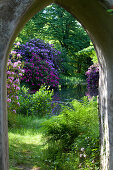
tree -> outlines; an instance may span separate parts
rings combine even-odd
[[[86,47],[89,46],[90,41],[88,36],[78,21],[69,13],[66,10],[55,4],[52,4],[41,11],[34,16],[26,25],[20,34],[19,37],[23,38],[23,35],[26,35],[24,38],[24,40],[26,36],[26,42],[28,38],[29,39],[39,36],[37,37],[41,37],[42,39],[46,39],[51,40],[55,43],[60,43],[61,47],[66,49],[68,50],[70,49],[77,52]]]
[[[19,36],[22,40],[24,43],[33,38],[38,38],[36,37],[43,39],[52,43],[56,45],[54,46],[59,49],[57,50],[63,51],[63,52],[65,55],[63,66],[66,70],[64,70],[64,74],[72,75],[75,69],[76,69],[73,64],[70,64],[77,62],[79,65],[80,61],[78,58],[76,60],[77,55],[75,55],[75,53],[89,46],[90,44],[90,40],[87,34],[84,30],[79,22],[69,13],[66,10],[55,4],[53,4],[48,6],[47,7],[35,15],[26,25],[22,31],[19,35]],[[89,62],[89,59],[86,61]]]

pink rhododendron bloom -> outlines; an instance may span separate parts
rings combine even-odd
[[[7,71],[7,74],[11,74],[11,72],[9,71]]]
[[[16,87],[16,90],[20,90],[20,87]]]
[[[15,81],[15,82],[19,83],[19,79],[18,77]]]
[[[17,67],[18,63],[16,61],[13,65],[14,68]]]
[[[10,80],[9,80],[11,84],[12,82],[11,78]]]
[[[17,53],[17,57],[20,57],[22,55],[18,54]]]
[[[19,76],[22,76],[22,73],[19,73]]]
[[[19,46],[20,44],[20,42],[18,42],[15,44]]]
[[[16,85],[14,84],[11,86],[16,87]]]
[[[18,96],[15,96],[17,100],[18,100]]]
[[[21,61],[16,62],[19,64],[21,64]]]
[[[26,71],[22,70],[20,71],[23,73]]]
[[[10,97],[9,99],[8,97],[7,102],[9,102],[10,104],[11,101]]]
[[[12,72],[10,73],[13,75],[16,73]]]
[[[20,103],[18,102],[17,103],[20,107]]]
[[[11,54],[16,54],[18,52],[14,51],[11,51]]]
[[[14,77],[8,77],[8,79],[14,80]]]
[[[10,85],[7,85],[7,88],[10,88]]]
[[[14,108],[13,112],[16,113],[16,110]]]

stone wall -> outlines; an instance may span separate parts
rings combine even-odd
[[[101,169],[106,170],[112,170],[113,168],[113,131],[112,133],[113,125],[113,75],[113,31],[113,16],[108,13],[106,9],[112,8],[113,0],[53,0],[0,0],[0,170],[8,170],[8,135],[7,120],[6,97],[6,67],[8,54],[11,48],[12,44],[19,32],[27,21],[36,13],[48,5],[54,2],[58,4],[74,15],[73,16],[77,17],[88,33],[94,44],[98,56],[100,67],[100,103],[101,125]]]

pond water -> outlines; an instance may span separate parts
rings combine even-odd
[[[52,103],[53,105],[56,104],[56,105],[53,109],[52,114],[56,114],[55,115],[59,114],[61,109],[61,105],[69,105],[70,102],[75,99],[80,100],[78,101],[82,100],[82,97],[86,96],[86,95],[91,97],[93,96],[97,96],[98,94],[98,90],[96,89],[92,89],[88,90],[87,87],[87,85],[85,84],[79,84],[72,86],[62,87],[61,89],[57,90],[54,91],[53,99]]]
[[[74,99],[80,100],[83,96],[85,96],[87,89],[86,83],[85,85],[83,84],[77,84],[79,85],[71,86],[63,87],[59,90],[55,90],[54,92],[53,101],[60,101],[64,102],[73,100]]]

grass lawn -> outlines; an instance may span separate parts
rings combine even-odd
[[[15,119],[15,124],[14,124],[10,127],[9,128],[9,166],[9,170],[22,170],[35,169],[39,167],[43,167],[43,166],[40,161],[43,148],[44,138],[42,141],[42,132],[39,130],[40,124],[41,123],[45,120],[45,118],[41,119],[35,118],[37,117],[24,117],[20,115],[16,115],[14,119]]]

